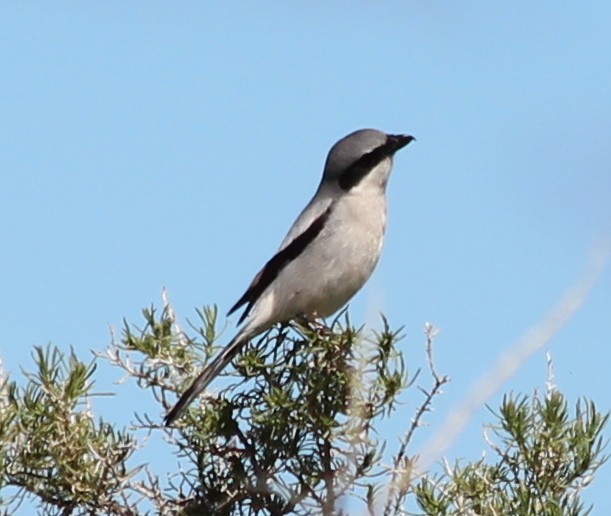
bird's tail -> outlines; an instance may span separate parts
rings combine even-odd
[[[165,417],[165,425],[169,426],[181,416],[188,406],[209,384],[225,367],[234,357],[248,340],[249,336],[244,332],[240,332],[223,350],[199,375],[193,382],[191,386],[184,392],[177,403]]]

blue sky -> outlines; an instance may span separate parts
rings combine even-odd
[[[395,326],[405,325],[404,349],[416,368],[422,365],[423,325],[428,321],[442,329],[435,348],[439,370],[453,378],[429,419],[431,433],[507,348],[543,317],[582,274],[592,247],[611,236],[611,3],[599,2],[343,2],[273,3],[5,2],[0,8],[0,223],[3,245],[0,259],[2,279],[0,349],[4,367],[17,377],[19,366],[30,366],[31,347],[52,342],[67,351],[72,345],[82,357],[108,346],[110,325],[120,329],[122,317],[138,323],[141,308],[160,301],[161,288],[166,287],[177,314],[191,318],[195,307],[215,303],[225,312],[242,293],[261,264],[271,256],[293,220],[317,186],[328,147],[348,132],[365,127],[414,134],[418,141],[399,153],[389,187],[389,224],[383,257],[370,283],[350,304],[354,322],[374,321],[381,310]],[[611,273],[608,266],[582,308],[546,347],[553,356],[558,387],[574,402],[580,395],[594,399],[601,410],[610,411]],[[538,352],[488,402],[495,407],[504,391],[527,392],[546,386],[545,352]],[[481,427],[490,417],[482,407],[446,456],[476,459],[482,448]],[[125,425],[148,398],[135,389],[130,396],[96,402],[97,413]],[[601,509],[610,505],[611,466],[605,466],[584,498]],[[107,390],[119,373],[100,366],[97,383]],[[405,409],[408,416],[417,399],[414,393]],[[387,434],[402,432],[399,422]]]

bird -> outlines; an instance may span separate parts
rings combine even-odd
[[[294,222],[276,253],[256,275],[245,292],[228,312],[228,316],[244,307],[238,322],[241,326],[236,335],[196,378],[165,417],[165,425],[170,426],[182,415],[188,406],[210,383],[251,339],[278,323],[284,323],[294,319],[309,320],[328,317],[344,306],[363,286],[371,275],[379,259],[384,239],[387,215],[386,191],[395,153],[414,140],[414,136],[402,134],[387,134],[377,129],[361,129],[347,135],[334,144],[328,153],[319,185],[313,197]]]

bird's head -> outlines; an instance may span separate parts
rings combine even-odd
[[[337,186],[344,191],[349,191],[358,187],[368,187],[373,184],[385,189],[392,165],[392,158],[395,153],[415,139],[412,135],[391,135],[375,129],[363,129],[354,132],[339,140],[329,151],[325,165],[321,186]]]

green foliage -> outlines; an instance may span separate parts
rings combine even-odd
[[[384,447],[375,434],[376,424],[391,413],[397,397],[409,381],[402,359],[395,346],[399,336],[385,324],[383,331],[369,342],[344,318],[337,318],[328,326],[304,324],[274,328],[251,344],[224,375],[232,380],[217,395],[192,406],[176,430],[168,430],[187,466],[175,488],[178,493],[189,493],[175,500],[177,505],[217,514],[306,514],[312,511],[331,513],[341,497],[354,493],[355,485],[383,472],[380,460]],[[215,310],[202,310],[200,336],[208,336],[201,347],[187,339],[175,344],[184,347],[179,370],[187,373],[188,381],[178,382],[181,391],[213,353]],[[124,343],[132,349],[144,351],[159,348],[150,344],[151,330],[166,326],[150,311],[146,311],[147,325],[138,335],[126,328]],[[157,392],[160,400],[166,400],[164,388]],[[160,367],[155,375],[159,378],[167,376]]]
[[[54,348],[35,349],[36,372],[27,374],[24,388],[5,378],[0,384],[0,511],[11,514],[24,499],[37,503],[44,514],[258,514],[349,514],[357,504],[369,514],[407,514],[408,507],[418,507],[426,514],[586,514],[578,496],[604,461],[602,431],[607,421],[590,402],[582,401],[572,417],[561,394],[553,390],[544,397],[506,396],[491,428],[499,444],[490,444],[497,460],[461,461],[441,474],[418,473],[411,441],[448,379],[436,372],[432,359],[433,327],[426,327],[426,362],[430,373],[427,387],[416,371],[409,375],[397,345],[401,337],[384,319],[382,331],[372,334],[353,327],[345,314],[325,325],[306,323],[275,327],[249,344],[213,385],[217,392],[200,397],[171,430],[162,426],[162,416],[217,351],[217,309],[209,307],[197,312],[198,320],[183,331],[169,306],[160,311],[146,308],[142,327],[125,323],[121,338],[89,365],[79,361],[73,352],[67,357]],[[119,430],[103,420],[95,423],[91,414],[92,378],[100,357],[124,372],[155,399],[161,409],[151,416],[139,412],[132,430]],[[168,475],[137,463],[137,431],[159,434],[176,455],[181,468]],[[397,443],[383,441],[378,432],[390,417],[397,417],[404,430]],[[405,414],[407,400],[411,413]]]
[[[95,423],[89,411],[80,407],[92,388],[91,379],[95,370],[93,362],[88,365],[78,360],[73,351],[68,358],[50,345],[45,349],[36,346],[33,355],[37,368],[36,373],[24,373],[29,382],[23,390],[13,382],[5,382],[2,386],[3,393],[0,422],[1,464],[0,487],[11,486],[16,492],[4,502],[4,509],[15,508],[26,495],[37,497],[46,508],[45,514],[70,514],[76,507],[83,511],[114,510],[122,506],[121,493],[122,484],[134,473],[126,469],[126,462],[133,450],[132,438],[125,432],[116,430],[109,424],[102,421]]]
[[[482,460],[464,465],[458,463],[441,477],[421,479],[416,489],[418,503],[426,514],[458,515],[463,514],[533,514],[547,516],[588,514],[578,495],[591,481],[595,472],[604,461],[602,431],[608,420],[608,415],[600,415],[593,402],[583,401],[577,403],[574,416],[570,416],[567,402],[559,391],[552,390],[544,396],[505,396],[496,418],[498,422],[490,427],[499,443],[490,443],[497,461],[493,463]]]

